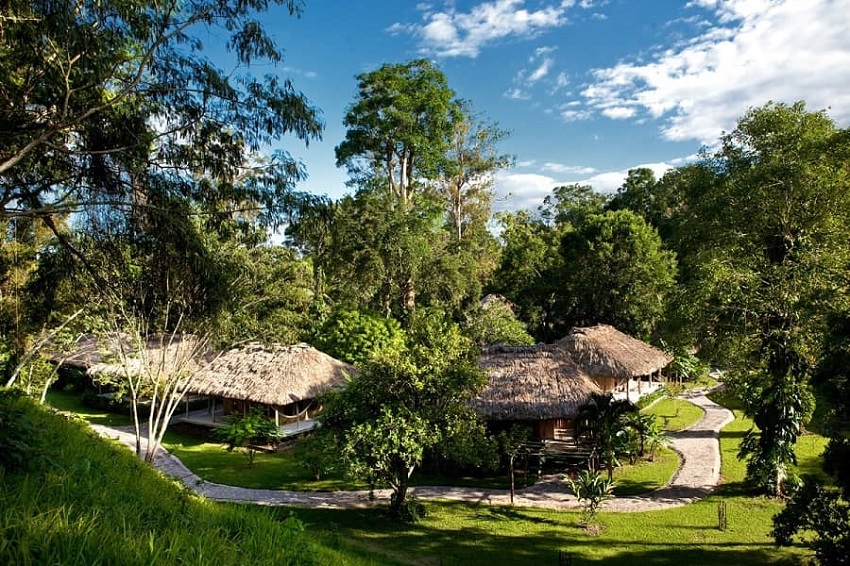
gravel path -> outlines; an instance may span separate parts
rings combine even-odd
[[[685,505],[705,497],[719,482],[720,462],[719,431],[734,418],[730,411],[712,402],[699,390],[684,397],[705,411],[704,416],[687,430],[670,435],[672,449],[679,453],[681,461],[680,467],[668,485],[655,491],[636,496],[618,497],[604,504],[604,510],[627,512],[658,510]],[[388,489],[374,490],[375,499],[370,501],[368,491],[305,492],[253,489],[223,485],[205,481],[193,473],[175,456],[162,449],[155,460],[155,468],[176,479],[197,493],[211,500],[263,504],[334,508],[353,508],[389,503],[390,493]],[[557,475],[552,475],[527,488],[516,490],[514,502],[516,506],[561,509],[578,508],[578,502]],[[411,493],[422,499],[441,499],[500,505],[510,505],[510,498],[508,490],[449,487],[423,487],[411,488]],[[111,428],[100,425],[90,425],[102,436],[115,439],[131,448],[135,447],[135,438],[132,431],[125,428]]]

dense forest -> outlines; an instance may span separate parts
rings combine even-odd
[[[508,134],[455,92],[438,66],[424,59],[388,64],[357,76],[357,92],[345,114],[346,135],[336,146],[337,165],[349,172],[348,195],[337,200],[298,191],[304,170],[287,152],[267,153],[271,142],[306,143],[323,135],[321,112],[287,80],[249,75],[250,63],[281,60],[282,52],[251,17],[268,3],[252,0],[237,3],[196,1],[176,14],[145,3],[85,3],[86,10],[68,10],[64,3],[11,3],[0,25],[0,297],[0,375],[5,383],[40,393],[52,369],[43,359],[32,355],[48,334],[55,345],[86,332],[114,331],[139,320],[151,334],[182,330],[209,332],[218,348],[250,340],[271,343],[308,342],[339,358],[363,366],[390,397],[393,375],[423,382],[421,411],[404,420],[387,408],[380,426],[411,431],[421,449],[450,439],[429,433],[430,396],[455,388],[454,403],[479,383],[472,369],[475,346],[553,342],[574,327],[604,323],[678,353],[690,353],[726,371],[727,383],[740,392],[761,433],[748,435],[742,447],[752,485],[776,495],[793,490],[788,472],[796,439],[815,414],[838,462],[850,451],[850,387],[846,378],[850,348],[850,131],[802,102],[772,102],[742,111],[736,126],[691,162],[656,178],[650,169],[632,169],[615,195],[601,194],[582,184],[556,187],[538,209],[493,213],[493,175],[513,162],[498,146]],[[195,49],[188,28],[214,22],[230,30],[229,44],[244,73],[226,74]],[[369,361],[378,350],[392,350],[378,362]],[[495,309],[481,299],[499,294]],[[284,2],[293,14],[301,9],[299,2]],[[285,235],[282,244],[271,241],[275,230]],[[398,398],[407,411],[420,405]]]

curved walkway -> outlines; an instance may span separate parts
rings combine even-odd
[[[718,485],[720,477],[719,431],[735,417],[731,412],[708,399],[701,390],[683,397],[705,410],[704,416],[688,429],[670,435],[672,449],[678,452],[681,460],[680,467],[669,484],[663,488],[642,495],[613,498],[604,505],[605,510],[627,512],[658,510],[685,505],[703,498]],[[244,488],[207,482],[196,475],[177,458],[162,448],[155,461],[156,468],[179,481],[197,493],[209,499],[217,501],[332,508],[353,508],[389,503],[390,489],[374,490],[374,500],[370,500],[368,491],[303,492]],[[560,509],[579,507],[576,499],[556,474],[526,488],[515,491],[514,504],[518,506]],[[510,505],[510,496],[507,490],[452,487],[422,487],[411,488],[411,493],[422,499],[440,499],[499,505]],[[131,447],[136,446],[133,431],[96,425],[90,426],[102,436],[115,439]]]

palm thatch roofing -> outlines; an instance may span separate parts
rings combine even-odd
[[[666,367],[674,359],[669,354],[644,342],[621,332],[609,325],[595,325],[597,326],[573,328],[570,333],[556,344],[570,355],[585,373],[593,377],[612,377],[620,379],[631,379],[652,374]]]
[[[315,398],[320,394],[332,389],[344,387],[348,380],[348,376],[354,376],[357,371],[353,366],[336,359],[304,343],[295,345],[266,347],[258,344],[251,344],[225,352],[211,361],[198,376],[189,389],[190,393],[242,400],[269,405],[283,406],[298,401]]]
[[[205,363],[203,356],[205,343],[196,336],[188,334],[167,334],[146,338],[143,345],[139,342],[135,343],[126,336],[109,336],[105,341],[105,350],[101,350],[100,361],[95,361],[93,356],[87,371],[92,377],[136,375],[145,373],[153,378],[181,374],[185,377],[195,376]]]
[[[122,348],[126,351],[131,351],[130,339],[128,335],[119,335],[114,333],[104,337],[99,337],[94,334],[82,334],[75,340],[74,344],[66,348],[61,348],[55,344],[50,346],[49,360],[63,366],[85,371],[95,365],[114,359]]]
[[[598,386],[580,370],[576,363],[561,349],[553,345],[540,344],[532,346],[495,346],[483,349],[479,358],[479,365],[488,377],[488,383],[481,393],[470,403],[474,411],[488,420],[539,420],[571,418],[577,414],[578,408],[588,400],[592,393],[602,393]]]

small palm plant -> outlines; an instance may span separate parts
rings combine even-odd
[[[638,411],[634,404],[626,400],[617,400],[610,394],[593,394],[587,403],[581,406],[576,421],[579,434],[589,440],[594,449],[595,454],[601,457],[608,471],[608,480],[613,481],[613,469],[618,465],[617,456],[627,453],[628,435],[626,420],[627,416]]]
[[[657,423],[653,420],[650,426],[647,427],[644,434],[646,446],[649,452],[649,461],[653,461],[657,450],[670,444],[670,439],[665,431],[658,427]]]
[[[582,507],[581,521],[585,527],[589,526],[598,513],[599,509],[604,502],[612,498],[615,485],[613,480],[604,478],[598,471],[585,470],[579,473],[574,477],[568,477],[564,478],[576,496]]]

